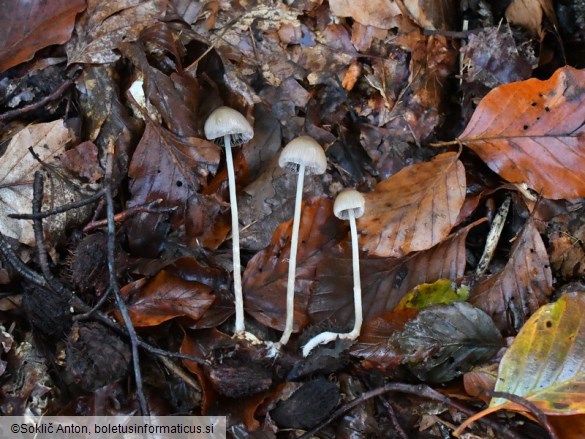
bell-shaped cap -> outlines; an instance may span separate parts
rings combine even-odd
[[[346,189],[339,193],[334,202],[333,210],[336,217],[343,220],[347,220],[349,217],[349,212],[353,210],[354,217],[357,218],[361,217],[364,213],[365,209],[365,199],[361,193],[354,189]]]
[[[279,167],[289,167],[297,165],[304,165],[306,174],[323,174],[327,166],[327,160],[323,149],[311,136],[300,136],[288,143],[282,151],[279,158]]]
[[[205,135],[207,139],[212,140],[216,139],[221,140],[226,136],[230,136],[231,144],[233,146],[248,142],[254,136],[253,128],[244,116],[236,110],[226,106],[223,106],[216,109],[210,114],[205,123],[204,128]]]

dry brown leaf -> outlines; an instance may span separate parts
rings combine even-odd
[[[543,27],[543,18],[547,17],[551,23],[556,24],[556,17],[552,0],[512,0],[505,12],[506,19],[512,24],[522,26],[529,30],[533,35],[544,36]]]
[[[66,148],[74,139],[73,133],[67,128],[62,120],[57,120],[52,122],[32,125],[18,132],[12,139],[0,161],[0,233],[18,240],[22,243],[31,246],[35,243],[32,221],[11,219],[6,215],[16,213],[31,213],[33,194],[32,185],[34,173],[42,170],[42,166],[29,151],[29,147],[33,148],[43,162],[52,163]],[[83,195],[73,191],[70,184],[64,179],[55,177],[50,175],[46,177],[43,204],[43,210],[80,200]],[[72,210],[65,213],[53,216],[45,220],[46,233],[55,240],[65,232],[65,227],[73,222],[80,220],[79,215],[83,210]]]
[[[100,64],[113,62],[119,59],[119,55],[113,51],[121,41],[130,42],[136,40],[140,32],[149,25],[162,18],[166,9],[168,0],[149,0],[145,1],[135,0],[110,0],[106,1],[94,0],[88,0],[87,10],[77,21],[76,28],[77,38],[71,40],[67,47],[68,63],[85,63]]]
[[[396,26],[395,17],[402,14],[395,1],[389,0],[330,0],[329,3],[331,10],[331,14],[342,17],[351,17],[356,21],[364,25],[369,25],[384,29],[389,29]]]
[[[85,0],[51,0],[29,2],[25,1],[3,2],[0,11],[0,21],[2,25],[0,29],[0,40],[2,44],[0,48],[0,74],[7,69],[32,58],[37,50],[56,44],[63,44],[70,38],[75,22],[75,15],[85,8]]]
[[[445,153],[435,157],[433,161],[416,164],[406,168],[377,185],[374,191],[364,195],[366,203],[364,216],[358,220],[361,247],[371,255],[391,257],[399,257],[414,251],[425,250],[439,243],[448,235],[456,220],[465,198],[466,187],[465,180],[465,170],[456,153]]]
[[[546,302],[552,291],[552,277],[546,248],[531,218],[515,241],[510,258],[502,271],[484,279],[474,286],[469,301],[490,315],[500,330],[506,334],[515,333],[520,329],[528,317]]]
[[[551,78],[544,81],[533,79],[501,86],[493,90],[483,98],[466,128],[459,139],[481,157],[493,171],[512,183],[525,183],[548,199],[580,198],[585,196],[585,103],[585,71],[564,66],[555,72]]]
[[[457,8],[456,3],[452,0],[403,0],[404,5],[416,23],[425,29],[454,30],[457,16],[455,12]]]

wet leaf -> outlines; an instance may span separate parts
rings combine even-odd
[[[288,276],[288,257],[290,251],[292,220],[280,225],[273,234],[271,245],[266,249],[256,254],[249,262],[243,275],[243,287],[246,311],[263,324],[276,329],[283,330],[285,322],[286,287]],[[332,201],[324,197],[315,197],[304,202],[302,207],[296,270],[295,293],[294,327],[296,332],[308,323],[307,307],[311,294],[311,286],[315,279],[316,265],[326,257],[325,249],[339,240],[340,236],[346,229],[343,225],[332,213]]]
[[[544,81],[533,79],[501,86],[493,90],[483,98],[459,139],[481,157],[493,171],[512,183],[524,183],[547,198],[580,198],[585,196],[585,116],[585,71],[565,67],[556,71],[550,79]]]
[[[210,172],[215,172],[219,163],[220,153],[218,147],[210,142],[196,138],[180,138],[162,127],[158,127],[151,123],[147,123],[143,136],[132,158],[128,174],[131,178],[130,189],[133,195],[128,205],[135,205],[151,201],[162,197],[166,205],[173,206],[184,205],[188,198],[202,187]]]
[[[68,43],[67,50],[69,63],[89,63],[98,64],[114,62],[120,58],[114,51],[121,41],[129,42],[137,39],[140,32],[149,25],[164,16],[164,12],[167,5],[167,0],[149,0],[145,1],[133,0],[107,1],[88,0],[87,9],[83,15],[77,20],[76,29],[77,37]]]
[[[127,307],[134,326],[141,327],[154,326],[176,317],[188,317],[194,320],[200,319],[207,309],[211,306],[215,299],[210,293],[213,289],[208,286],[195,281],[187,281],[165,270],[163,270],[150,280],[140,280],[126,286],[122,289],[122,293],[127,299]]]
[[[502,271],[481,280],[473,287],[470,302],[483,310],[491,316],[499,329],[504,333],[514,333],[519,330],[529,316],[545,303],[552,290],[552,276],[545,246],[531,218],[515,241],[508,261]]]
[[[585,415],[585,358],[584,354],[585,338],[585,294],[581,292],[572,292],[564,295],[554,303],[542,306],[525,324],[501,360],[495,390],[512,394],[526,399],[547,415]],[[493,398],[489,408],[477,414],[464,423],[457,431],[464,429],[468,424],[492,412],[503,409],[525,412],[527,408],[501,398]],[[567,423],[571,418],[566,418]]]
[[[456,302],[450,305],[438,305],[423,309],[414,320],[407,322],[403,331],[394,334],[391,342],[396,348],[404,363],[420,380],[435,382],[446,382],[460,375],[474,365],[485,361],[492,357],[503,345],[503,341],[499,332],[490,317],[482,311],[465,302]]]
[[[366,200],[365,213],[358,221],[361,248],[372,255],[397,257],[405,255],[413,251],[425,250],[439,243],[448,235],[456,220],[465,198],[465,170],[455,153],[445,153],[435,157],[433,161],[409,166],[377,185],[373,192],[364,194]]]
[[[65,43],[70,38],[75,22],[76,14],[85,9],[85,0],[51,0],[50,1],[18,2],[3,3],[0,13],[0,21],[3,25],[0,30],[0,40],[2,44],[0,51],[0,73],[32,58],[37,50],[53,45]]]

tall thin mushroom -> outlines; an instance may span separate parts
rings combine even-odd
[[[338,218],[349,221],[352,246],[352,259],[354,286],[354,297],[355,319],[354,326],[351,332],[347,333],[342,333],[324,332],[310,339],[303,347],[303,356],[308,356],[312,349],[320,344],[324,344],[339,338],[353,340],[359,336],[363,319],[362,314],[362,308],[361,285],[359,267],[359,251],[356,222],[355,220],[363,215],[365,208],[365,199],[361,193],[352,189],[346,189],[339,194],[334,203],[334,213]]]
[[[280,345],[284,345],[288,342],[293,330],[294,304],[296,265],[301,208],[304,178],[305,173],[310,174],[322,174],[325,172],[327,165],[326,157],[323,149],[314,139],[308,136],[301,136],[288,143],[280,154],[279,161],[280,166],[298,171],[294,214],[292,230],[287,287],[286,304],[286,319],[284,331],[279,342]]]
[[[243,300],[241,276],[240,248],[239,243],[239,226],[236,193],[235,175],[231,148],[247,142],[252,139],[254,133],[252,127],[243,115],[230,107],[223,106],[214,110],[205,122],[204,129],[206,137],[210,140],[217,140],[225,147],[231,210],[232,228],[233,266],[235,305],[235,336],[243,335],[245,330]]]

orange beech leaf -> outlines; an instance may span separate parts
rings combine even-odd
[[[547,415],[585,415],[585,357],[583,347],[585,343],[585,294],[580,291],[566,294],[554,303],[542,306],[525,324],[501,360],[495,390],[524,398]],[[489,408],[473,416],[460,426],[454,434],[458,434],[472,422],[492,412],[503,409],[526,412],[526,407],[502,398],[492,398]]]
[[[366,200],[365,213],[358,221],[358,229],[360,233],[360,241],[362,248],[372,255],[398,257],[405,255],[413,251],[425,250],[439,243],[448,235],[456,221],[465,198],[466,188],[465,170],[456,153],[451,152],[438,155],[430,162],[419,163],[405,168],[377,185],[373,192],[364,194]]]
[[[84,0],[52,0],[48,1],[20,2],[4,2],[0,11],[0,19],[3,25],[0,29],[0,40],[2,44],[0,48],[0,73],[32,58],[37,50],[56,44],[63,44],[70,38],[75,22],[76,14],[84,10],[86,6]]]
[[[489,93],[483,98],[466,128],[458,139],[481,157],[493,171],[512,183],[524,183],[547,198],[559,199],[585,197],[585,114],[585,71],[564,67],[556,71],[550,79],[544,81],[533,79],[500,86]]]
[[[246,311],[264,325],[280,330],[284,329],[286,310],[286,288],[288,273],[292,220],[280,225],[273,234],[271,245],[254,256],[248,264],[243,276],[243,287]],[[323,197],[315,197],[304,202],[302,206],[295,287],[294,327],[296,332],[308,323],[307,305],[311,294],[311,287],[316,277],[316,266],[329,257],[324,249],[338,241],[348,228],[333,215],[331,199]]]
[[[517,332],[529,316],[545,303],[552,290],[552,276],[547,253],[541,237],[536,228],[533,220],[530,218],[514,243],[510,257],[506,265],[502,271],[481,280],[473,287],[469,301],[490,315],[500,330],[508,334]]]
[[[186,281],[164,269],[151,279],[137,281],[126,286],[122,289],[122,293],[127,299],[127,307],[133,324],[138,327],[154,326],[176,317],[188,317],[194,320],[198,320],[212,304],[216,298],[210,294],[212,287],[193,281]]]

